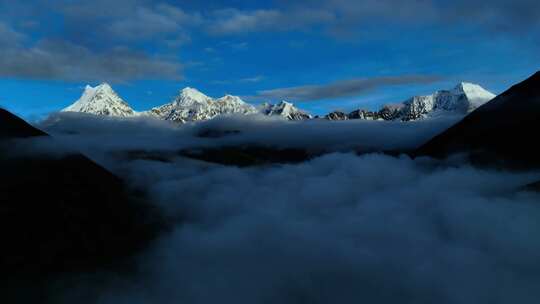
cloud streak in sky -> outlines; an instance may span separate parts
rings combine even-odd
[[[119,82],[142,79],[181,79],[182,64],[166,58],[153,57],[141,52],[126,48],[118,47],[101,52],[93,51],[83,46],[63,41],[44,40],[29,48],[8,46],[0,49],[0,76],[36,79],[46,79],[76,81],[102,81]]]
[[[250,97],[256,99],[284,100],[297,101],[312,101],[329,99],[359,95],[369,92],[373,90],[385,87],[398,85],[417,84],[427,84],[439,81],[442,78],[435,76],[406,75],[404,76],[378,77],[372,78],[363,78],[344,80],[322,85],[311,85],[292,87],[280,88],[260,91],[256,96]]]
[[[309,29],[313,27],[318,27],[324,29],[330,34],[351,33],[361,33],[365,26],[379,22],[390,23],[396,25],[406,25],[410,24],[453,26],[456,22],[498,32],[530,31],[540,29],[540,6],[536,0],[519,0],[510,2],[503,0],[497,0],[488,2],[456,0],[451,2],[434,0],[406,2],[394,0],[364,0],[360,1],[352,0],[320,0],[310,1],[300,0],[298,1],[280,1],[278,5],[272,9],[258,10],[240,10],[232,8],[213,12],[219,18],[209,19],[209,28],[211,32],[219,34],[240,34],[250,32]]]
[[[276,9],[264,9],[249,11],[244,11],[232,8],[214,11],[206,21],[208,31],[213,34],[243,34],[252,32],[269,31],[286,31],[303,29],[313,25],[324,23],[330,23],[334,21],[335,16],[332,12],[324,10],[318,10],[302,8],[289,11],[283,11]]]
[[[210,6],[199,3],[166,3],[158,1],[136,0],[124,0],[114,1],[98,0],[90,2],[60,0],[17,3],[5,0],[0,0],[0,40],[1,50],[0,75],[6,77],[93,81],[97,80],[126,81],[143,78],[178,79],[182,76],[181,63],[178,53],[178,47],[190,42],[195,35],[209,35],[214,38],[226,35],[245,35],[263,32],[284,32],[288,33],[307,32],[328,37],[355,37],[365,32],[368,27],[383,24],[388,27],[406,30],[408,25],[441,28],[455,28],[457,24],[475,31],[480,39],[488,39],[486,33],[505,33],[512,37],[517,33],[524,35],[540,31],[540,5],[538,1],[526,0],[507,1],[495,0],[490,2],[457,0],[450,3],[436,0],[407,2],[392,0],[371,0],[355,1],[351,0],[277,1],[270,6],[242,5],[227,3],[214,4]],[[20,44],[23,37],[27,40]],[[73,59],[80,56],[80,60]]]

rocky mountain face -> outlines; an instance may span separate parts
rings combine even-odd
[[[496,96],[478,85],[469,83],[460,83],[454,89],[438,91],[430,95],[424,96],[416,96],[398,104],[392,104],[383,106],[379,111],[371,111],[362,109],[356,110],[348,114],[340,112],[333,112],[325,116],[326,119],[333,120],[355,119],[374,120],[392,120],[411,121],[428,118],[437,117],[443,115],[465,115],[473,111],[480,106],[494,98]]]
[[[139,199],[132,197],[123,183],[119,178],[81,154],[67,152],[52,156],[40,150],[42,145],[31,143],[35,140],[54,140],[45,133],[35,128],[5,110],[0,109],[0,236],[3,245],[0,254],[0,264],[2,284],[0,288],[4,301],[12,299],[17,303],[30,303],[45,302],[44,296],[33,291],[35,287],[39,291],[39,284],[57,276],[82,271],[94,271],[103,270],[122,264],[148,244],[159,229],[158,221],[152,220],[155,211]]]
[[[540,123],[540,71],[526,80],[516,85],[487,103],[481,106],[458,123],[433,139],[416,151],[415,155],[420,156],[445,157],[455,153],[467,152],[474,163],[486,165],[529,169],[540,168],[540,146],[534,140],[534,134]]]
[[[64,112],[76,112],[107,116],[122,117],[130,117],[136,115],[135,111],[115,92],[109,84],[104,83],[94,87],[92,87],[87,85],[80,99],[68,107],[62,110]]]
[[[335,111],[326,115],[324,118],[328,120],[347,120],[349,119],[349,115],[343,112],[339,111]]]
[[[427,96],[416,96],[404,102],[400,112],[400,118],[405,121],[414,120],[446,114],[457,114],[464,115],[473,111],[482,105],[496,97],[493,93],[489,92],[478,85],[469,83],[461,83],[454,88],[455,89],[439,91]]]
[[[291,103],[284,101],[279,102],[281,103],[276,104],[264,103],[261,107],[260,112],[265,115],[272,116],[280,116],[289,120],[305,120],[313,118],[310,114],[297,108]]]
[[[218,99],[214,99],[207,96],[195,89],[191,88],[185,88],[180,93],[172,102],[159,107],[154,108],[144,114],[154,116],[166,120],[178,122],[199,121],[211,119],[219,115],[230,114],[253,114],[258,112],[255,107],[246,103],[236,96],[227,95]]]
[[[236,96],[229,95],[216,99],[209,97],[194,88],[185,88],[169,103],[141,113],[136,112],[124,101],[114,91],[108,84],[102,84],[94,88],[87,86],[81,98],[72,105],[63,110],[67,112],[77,112],[120,117],[130,117],[142,115],[152,116],[160,119],[182,123],[188,122],[208,120],[220,115],[233,114],[254,114],[259,113],[269,116],[278,116],[290,120],[306,120],[314,118],[305,111],[298,109],[291,103],[284,101],[277,104],[265,103],[257,109]],[[372,111],[360,109],[347,113],[335,111],[324,116],[326,120],[344,120],[351,119],[374,120],[392,120],[411,121],[450,114],[457,115],[466,115],[496,96],[477,85],[468,83],[461,83],[453,89],[438,91],[433,94],[425,96],[415,96],[401,103],[386,105],[378,111]]]

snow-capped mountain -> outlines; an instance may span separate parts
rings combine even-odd
[[[348,119],[383,120],[394,120],[411,121],[428,118],[437,117],[443,115],[465,115],[473,111],[477,108],[493,99],[496,95],[475,84],[467,83],[461,83],[451,90],[444,90],[438,91],[430,95],[413,97],[401,103],[384,105],[380,110],[375,112],[359,109],[348,114]],[[332,117],[327,118],[332,120]]]
[[[277,104],[264,103],[258,109],[243,101],[240,97],[229,95],[216,99],[210,97],[193,88],[185,88],[169,103],[138,114],[124,101],[120,98],[108,84],[104,83],[96,87],[87,86],[81,98],[72,105],[61,111],[68,112],[79,112],[110,116],[125,117],[140,115],[147,115],[168,121],[183,122],[208,120],[220,115],[229,114],[254,114],[259,113],[269,116],[279,116],[289,120],[306,120],[314,118],[309,114],[297,108],[291,103],[284,101]],[[478,85],[469,83],[461,83],[452,89],[438,91],[430,95],[413,97],[401,103],[385,105],[378,111],[371,111],[359,109],[347,114],[340,111],[334,111],[323,117],[329,120],[361,119],[366,120],[392,120],[411,121],[445,115],[466,115],[495,97],[495,95]]]
[[[62,110],[62,112],[79,112],[99,115],[121,117],[130,117],[136,115],[135,111],[113,90],[109,84],[104,83],[94,87],[87,85],[80,99],[68,107]]]
[[[480,106],[493,99],[495,95],[478,85],[469,83],[459,83],[454,89],[438,91],[431,95],[423,96],[416,96],[404,102],[400,112],[400,118],[405,121],[414,120],[447,113],[460,114],[464,115],[473,111]]]
[[[350,115],[354,113],[352,111],[351,114],[347,114],[341,111],[333,111],[325,116],[324,118],[328,120],[348,120]]]
[[[289,120],[302,120],[311,119],[312,117],[311,115],[297,108],[291,103],[284,101],[279,102],[281,103],[276,104],[264,103],[261,107],[260,112],[265,115],[272,116],[280,116]]]
[[[227,95],[218,99],[214,99],[209,97],[197,90],[189,87],[181,90],[179,95],[170,103],[154,108],[147,113],[165,120],[180,122],[208,120],[220,115],[227,114],[253,114],[258,112],[255,107],[246,103],[237,96]]]
[[[416,151],[412,155],[443,158],[456,153],[464,153],[469,155],[469,159],[473,164],[477,164],[483,167],[492,166],[497,168],[509,167],[515,170],[530,170],[534,168],[540,168],[540,146],[531,141],[532,130],[537,130],[540,116],[540,71],[523,81],[513,86],[473,112],[452,127],[430,140]]]

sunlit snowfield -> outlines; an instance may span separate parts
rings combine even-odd
[[[83,276],[69,285],[77,288],[58,292],[58,299],[70,303],[245,303],[534,303],[540,296],[540,239],[536,234],[540,229],[540,195],[523,191],[522,186],[539,179],[540,172],[517,173],[473,168],[460,157],[445,161],[422,158],[413,160],[406,156],[394,157],[378,154],[358,155],[349,151],[398,150],[413,149],[456,121],[451,119],[412,123],[356,121],[344,122],[304,122],[298,123],[256,118],[225,118],[194,125],[178,126],[154,120],[117,120],[75,115],[59,115],[39,124],[57,140],[48,146],[51,153],[58,153],[58,143],[79,149],[124,178],[135,188],[147,191],[153,203],[174,221],[173,229],[156,241],[152,248],[139,257],[139,271],[134,277],[103,274]],[[173,153],[181,148],[255,144],[273,147],[301,147],[329,153],[299,164],[271,164],[246,168],[228,167],[185,158]],[[169,155],[166,161],[125,157],[127,151],[152,151]],[[219,130],[220,138],[202,138],[195,136],[208,129]]]

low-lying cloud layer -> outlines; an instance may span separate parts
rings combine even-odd
[[[67,293],[58,294],[58,299],[67,303],[84,300],[94,303],[208,303],[225,302],[248,303],[505,303],[535,303],[539,297],[540,271],[540,241],[534,233],[539,230],[540,207],[538,194],[523,192],[520,187],[539,178],[539,173],[515,173],[475,169],[464,163],[369,154],[361,156],[349,153],[332,153],[298,165],[280,165],[243,169],[210,164],[178,157],[169,163],[145,160],[107,161],[109,153],[124,149],[177,149],[180,145],[198,145],[203,141],[213,141],[215,145],[238,144],[238,138],[268,140],[269,145],[289,146],[304,135],[322,131],[316,123],[290,124],[286,122],[259,120],[218,120],[201,125],[176,127],[161,122],[131,121],[70,119],[60,116],[44,125],[62,143],[75,146],[93,155],[102,155],[102,161],[136,187],[146,189],[156,205],[178,222],[172,232],[160,238],[152,249],[140,256],[140,273],[132,278],[109,276],[80,281]],[[370,142],[383,150],[384,139],[392,141],[392,134],[406,137],[412,147],[415,138],[411,130],[416,130],[418,137],[426,136],[421,123],[381,124],[374,122],[359,124],[325,122],[325,127],[341,140],[348,138],[352,142]],[[193,139],[198,129],[211,127],[238,128],[245,132],[216,139]],[[297,144],[306,145],[311,141],[335,146],[329,132],[318,137],[306,139]]]
[[[113,285],[102,293],[99,303],[214,303],[218,301],[245,303],[356,303],[360,302],[399,303],[506,303],[513,300],[523,303],[531,303],[540,296],[536,287],[540,282],[539,268],[536,262],[540,256],[540,243],[532,232],[539,229],[537,218],[540,214],[537,195],[516,192],[516,188],[530,180],[531,176],[482,171],[463,166],[455,168],[436,167],[440,164],[376,155],[356,156],[348,154],[333,154],[302,165],[249,170],[197,165],[180,162],[170,166],[149,162],[133,163],[129,173],[140,184],[149,185],[157,203],[170,213],[183,220],[171,234],[161,239],[154,249],[142,258],[142,276],[121,289]]]
[[[37,126],[55,136],[55,139],[73,147],[90,153],[97,152],[112,151],[117,152],[129,150],[160,151],[178,151],[183,149],[199,147],[240,146],[261,146],[283,148],[302,148],[317,152],[356,151],[366,152],[373,151],[406,151],[414,149],[458,121],[459,117],[445,117],[440,119],[420,121],[413,123],[399,122],[354,120],[338,122],[319,120],[296,122],[260,115],[225,116],[204,122],[182,125],[144,117],[129,119],[104,118],[92,115],[76,113],[56,113]],[[204,138],[197,135],[209,132],[224,136],[216,138]]]

